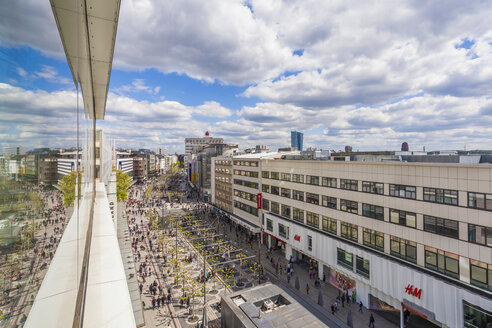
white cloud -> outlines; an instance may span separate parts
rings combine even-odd
[[[35,72],[33,75],[34,78],[40,78],[48,80],[51,82],[54,82],[64,84],[72,84],[73,82],[69,79],[65,77],[60,76],[55,68],[51,66],[46,65],[42,65],[41,70],[42,71]]]
[[[23,68],[19,67],[17,67],[17,72],[19,76],[24,77],[28,74],[27,73]]]
[[[194,108],[192,113],[205,117],[221,118],[225,118],[231,116],[233,113],[233,111],[220,105],[218,102],[212,101],[208,101],[203,104]]]

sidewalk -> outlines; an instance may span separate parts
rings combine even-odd
[[[333,322],[343,322],[346,326],[349,310],[352,314],[353,328],[362,328],[368,327],[371,312],[375,319],[375,327],[389,328],[400,327],[380,316],[377,312],[369,310],[364,306],[363,313],[359,313],[359,304],[349,304],[345,303],[345,307],[339,306],[338,311],[334,317],[331,313],[331,306],[335,301],[340,290],[330,284],[321,282],[321,287],[315,287],[314,282],[314,277],[310,280],[308,268],[296,262],[294,264],[294,271],[288,284],[285,272],[288,262],[280,250],[274,251],[271,254],[275,263],[278,261],[282,268],[282,273],[276,274],[275,269],[266,255],[268,250],[266,245],[261,244],[261,259],[265,271],[277,277],[279,283],[286,286],[295,292],[300,293],[305,299],[309,301],[313,307],[321,310],[326,317],[333,318]],[[257,239],[253,244],[251,249],[244,241],[244,237],[240,235],[240,240],[242,238],[241,246],[248,254],[253,255],[258,254],[258,244]],[[236,232],[234,228],[230,232],[227,226],[226,231],[232,241],[236,241]],[[317,304],[320,290],[323,298],[323,306],[322,308]],[[300,288],[298,292],[295,288],[295,284],[296,278],[298,278]],[[306,294],[306,285],[309,284],[309,294]]]

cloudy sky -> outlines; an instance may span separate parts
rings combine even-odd
[[[172,0],[166,1],[122,0],[105,121],[100,124],[119,146],[153,148],[167,146],[171,151],[184,152],[184,137],[202,137],[206,131],[229,142],[238,142],[242,148],[262,143],[273,149],[290,145],[290,130],[304,131],[304,145],[337,150],[348,144],[355,150],[397,150],[403,141],[407,141],[412,149],[492,149],[492,1],[417,1],[221,0]],[[77,96],[48,0],[0,0],[0,116],[0,146],[12,145],[64,147],[74,145]]]

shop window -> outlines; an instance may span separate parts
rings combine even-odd
[[[340,248],[337,248],[337,264],[350,270],[353,271],[353,254],[346,251]]]
[[[369,260],[363,258],[358,256],[356,256],[356,272],[362,276],[368,279],[370,278],[370,265]]]
[[[486,310],[480,307],[467,302],[463,300],[464,328],[478,328],[485,327],[487,328],[492,327],[492,312]]]

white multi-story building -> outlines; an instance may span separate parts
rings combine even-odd
[[[122,170],[122,171],[130,176],[133,176],[133,157],[119,157],[119,154],[117,154],[117,169]]]
[[[58,178],[60,179],[64,176],[69,174],[70,172],[78,170],[77,169],[77,152],[62,152],[64,153],[60,153],[59,157],[57,159],[57,170]],[[78,167],[79,171],[81,168],[82,162],[81,158],[82,154],[83,153],[79,152]]]
[[[210,137],[206,136],[208,137],[198,138],[185,138],[185,154],[189,154],[196,153],[198,152],[199,148],[210,144],[223,144],[224,142],[223,138],[214,138]]]
[[[320,278],[342,290],[356,291],[356,299],[372,309],[385,308],[401,312],[401,322],[407,317],[403,313],[412,313],[411,317],[419,316],[441,327],[479,327],[492,317],[492,164],[461,164],[386,162],[347,162],[312,160],[289,160],[280,155],[252,154],[234,157],[233,180],[234,217],[246,227],[260,226],[264,232],[263,241],[275,249],[281,249],[287,259],[306,260],[314,264]],[[263,199],[261,211],[256,208],[259,192]]]

